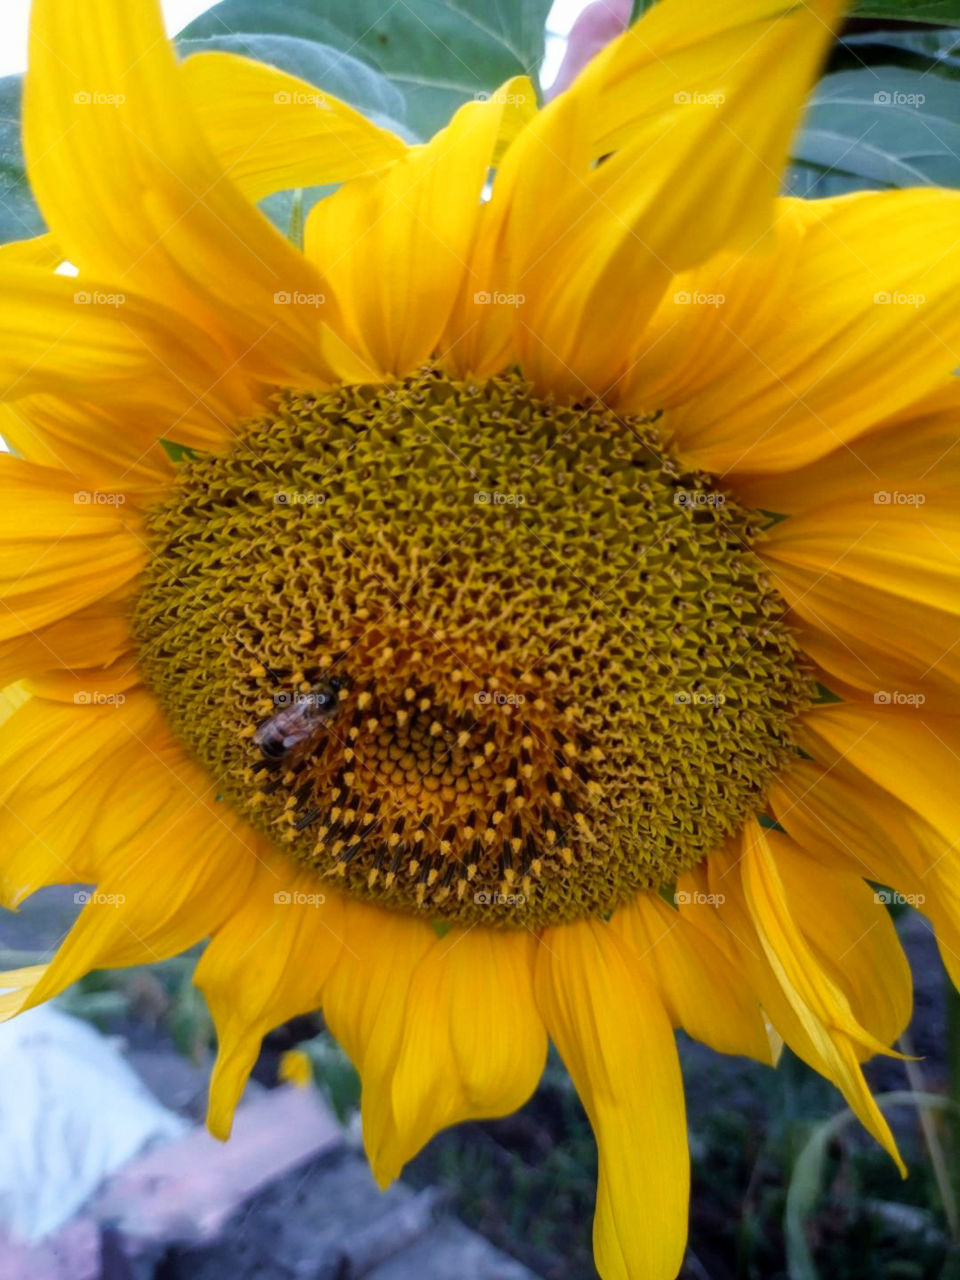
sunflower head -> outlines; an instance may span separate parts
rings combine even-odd
[[[148,962],[208,941],[195,972],[219,1034],[208,1123],[223,1138],[267,1031],[317,1007],[362,1075],[364,1139],[376,1177],[387,1183],[440,1127],[515,1111],[537,1087],[551,1039],[566,1063],[601,1145],[595,1252],[603,1280],[673,1280],[683,1256],[690,1169],[675,1027],[722,1051],[775,1062],[782,1041],[839,1087],[857,1117],[897,1155],[860,1063],[895,1042],[910,1015],[910,976],[891,920],[866,878],[922,900],[957,978],[956,759],[960,757],[958,603],[957,195],[932,189],[806,203],[777,195],[797,115],[841,13],[838,0],[660,0],[543,110],[525,76],[461,107],[433,139],[414,145],[281,70],[218,51],[176,59],[154,0],[34,0],[24,148],[50,235],[0,254],[4,432],[23,456],[0,456],[9,499],[0,505],[0,667],[17,686],[0,752],[0,889],[7,904],[64,879],[98,886],[52,963],[4,975],[1,1016],[54,996],[91,969]],[[255,207],[267,193],[331,185],[291,243]],[[924,504],[880,503],[874,494],[922,491]],[[875,299],[925,296],[924,312]]]
[[[519,374],[461,382],[428,367],[397,384],[278,395],[269,413],[246,424],[230,454],[187,462],[168,496],[147,515],[152,550],[134,612],[142,670],[176,728],[256,828],[322,877],[336,876],[348,891],[398,908],[517,927],[608,913],[641,889],[665,887],[763,805],[769,783],[789,755],[791,722],[810,697],[795,643],[752,549],[765,521],[665,453],[654,420],[619,415],[597,403],[562,405],[536,396]]]

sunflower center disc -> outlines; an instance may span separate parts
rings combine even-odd
[[[654,424],[595,406],[564,407],[536,399],[518,375],[465,384],[428,369],[399,384],[278,395],[274,412],[241,428],[240,442],[228,455],[187,461],[169,495],[148,517],[154,554],[142,580],[135,618],[143,671],[174,727],[256,829],[352,894],[435,917],[506,926],[536,925],[607,912],[641,888],[668,885],[761,806],[769,781],[790,753],[790,724],[810,693],[777,597],[749,548],[764,523],[664,455]]]

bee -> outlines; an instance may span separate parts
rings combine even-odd
[[[339,697],[344,681],[334,678],[320,682],[310,693],[286,695],[287,704],[261,724],[253,735],[253,741],[266,759],[281,761],[300,747],[311,742],[323,727],[331,723],[338,709]]]

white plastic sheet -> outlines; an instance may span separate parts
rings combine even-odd
[[[107,1176],[151,1142],[171,1140],[183,1131],[185,1123],[153,1098],[114,1045],[85,1023],[45,1005],[0,1026],[0,1229],[33,1244],[69,1220]]]

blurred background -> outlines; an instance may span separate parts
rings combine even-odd
[[[597,1159],[592,1134],[567,1074],[553,1055],[537,1093],[521,1111],[503,1120],[465,1125],[437,1136],[406,1170],[401,1185],[382,1196],[369,1176],[360,1146],[358,1077],[317,1016],[298,1019],[268,1035],[229,1145],[217,1144],[201,1130],[215,1042],[208,1014],[190,980],[196,953],[166,963],[94,974],[54,1004],[0,1027],[0,1220],[17,1224],[17,1241],[0,1250],[0,1280],[222,1280],[294,1280],[353,1280],[587,1280],[595,1275],[590,1242]],[[907,1181],[853,1120],[835,1091],[787,1051],[778,1070],[712,1052],[680,1035],[693,1165],[692,1227],[683,1280],[944,1280],[960,1276],[960,1128],[952,1106],[960,1094],[960,1019],[930,929],[919,914],[892,907],[915,974],[917,1011],[900,1047],[916,1061],[876,1060],[866,1068],[911,1170]],[[0,965],[9,968],[49,957],[82,904],[83,890],[57,886],[34,895],[17,914],[0,916]]]
[[[48,1008],[0,1028],[0,1280],[254,1280],[350,1280],[359,1276],[382,1280],[588,1280],[595,1275],[590,1242],[597,1158],[590,1128],[562,1065],[552,1056],[541,1086],[526,1107],[506,1120],[466,1125],[438,1136],[408,1168],[400,1185],[382,1196],[370,1181],[359,1140],[358,1077],[317,1016],[298,1019],[268,1036],[228,1146],[213,1143],[201,1128],[215,1043],[209,1017],[191,979],[197,952],[155,966],[97,973]],[[694,1173],[692,1224],[685,1280],[960,1280],[960,1004],[947,982],[929,926],[909,908],[891,905],[916,977],[915,1017],[900,1047],[908,1058],[875,1061],[866,1068],[912,1172],[907,1182],[850,1118],[837,1094],[787,1052],[778,1071],[712,1053],[681,1037]],[[886,17],[853,22],[836,48],[795,151],[788,187],[805,195],[921,181],[960,186],[960,32]],[[84,889],[70,886],[43,890],[16,913],[0,913],[0,968],[10,969],[47,960],[84,904]],[[0,75],[13,77],[25,67],[28,0],[3,0],[0,10]],[[556,78],[582,0],[557,0],[549,12],[541,62],[544,86]],[[4,240],[39,230],[16,173],[0,167],[9,181],[0,203],[16,210]],[[176,32],[207,9],[205,0],[163,0],[170,32]],[[921,109],[893,110],[876,95],[919,93]],[[19,84],[3,80],[3,103],[18,100]],[[0,113],[0,129],[17,130],[15,114]],[[941,0],[944,23],[954,17],[948,0]]]
[[[27,64],[27,40],[30,0],[4,0],[0,9],[0,76],[22,72]],[[555,0],[548,16],[546,50],[542,72],[543,84],[550,84],[559,68],[570,29],[576,18],[587,7],[588,0]],[[169,34],[175,34],[210,7],[208,0],[161,0]],[[522,4],[524,0],[506,0],[510,4]]]

